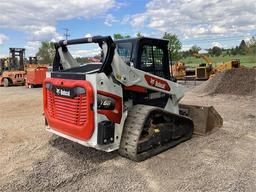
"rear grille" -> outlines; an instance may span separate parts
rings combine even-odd
[[[205,70],[206,72],[206,68],[197,68],[197,78],[201,79],[202,77],[202,79],[207,78],[206,75]]]
[[[16,73],[15,78],[23,78],[23,74],[17,74]]]
[[[73,98],[62,97],[54,94],[54,93],[49,90],[47,90],[47,110],[50,116],[55,119],[71,124],[80,126],[85,124],[87,120],[87,105],[86,94],[80,94],[80,95]]]

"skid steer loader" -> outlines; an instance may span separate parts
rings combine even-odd
[[[184,88],[180,85],[171,81],[170,78],[167,42],[166,40],[143,37],[119,40],[114,42],[110,36],[95,36],[93,37],[70,40],[64,40],[55,44],[56,53],[53,64],[53,71],[47,74],[43,89],[44,99],[44,107],[45,121],[47,130],[55,134],[86,146],[91,147],[108,152],[119,150],[120,155],[136,161],[142,161],[191,138],[194,130],[209,130],[222,125],[222,120],[218,113],[213,108],[183,105],[179,107],[179,102],[184,94]],[[89,43],[94,43],[98,44],[102,51],[102,63],[93,64],[79,65],[68,50],[68,46]]]

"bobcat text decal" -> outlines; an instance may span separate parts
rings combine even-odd
[[[70,97],[71,95],[70,91],[64,90],[57,88],[56,89],[56,93],[59,95],[66,96]]]
[[[154,87],[168,91],[170,91],[170,87],[168,83],[165,81],[161,79],[156,78],[149,75],[145,75],[145,79],[150,86]]]

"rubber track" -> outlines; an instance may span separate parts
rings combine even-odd
[[[127,119],[126,119],[124,127],[120,145],[119,150],[119,154],[124,157],[128,158],[134,161],[142,161],[174,146],[179,144],[180,143],[189,139],[192,137],[193,129],[192,127],[192,130],[186,137],[169,144],[153,149],[148,152],[139,154],[137,154],[137,149],[138,143],[144,124],[144,122],[146,118],[150,113],[152,111],[156,109],[164,111],[163,109],[151,106],[143,105],[135,105],[129,112]]]

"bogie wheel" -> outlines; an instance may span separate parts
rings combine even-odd
[[[4,87],[8,87],[9,85],[9,80],[6,78],[4,78],[3,83]]]

